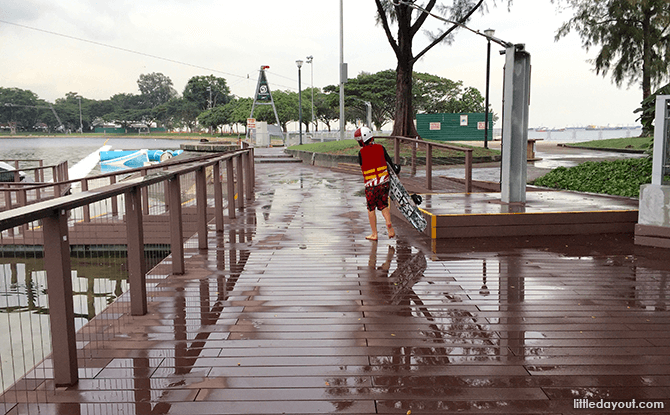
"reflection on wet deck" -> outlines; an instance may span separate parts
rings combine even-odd
[[[169,260],[154,269],[149,279],[149,314],[140,318],[121,314],[113,306],[87,328],[86,342],[80,344],[80,383],[74,387],[56,389],[47,379],[51,364],[47,360],[1,399],[7,414],[229,414],[400,413],[425,414],[464,413],[573,413],[573,399],[663,401],[670,411],[670,331],[670,263],[664,250],[634,246],[631,233],[573,237],[474,238],[433,242],[398,223],[398,239],[388,240],[382,232],[378,244],[364,240],[368,227],[359,178],[304,166],[258,165],[256,201],[218,236],[211,232],[208,251],[198,252],[196,244],[186,244],[186,275],[169,275]]]

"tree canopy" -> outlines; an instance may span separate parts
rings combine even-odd
[[[587,50],[596,47],[600,48],[593,62],[596,72],[605,76],[611,72],[612,81],[619,87],[626,81],[629,86],[641,82],[643,100],[651,94],[652,89],[658,87],[669,76],[668,67],[670,60],[670,8],[668,0],[553,0],[559,3],[567,4],[574,9],[574,16],[557,31],[556,41],[574,30],[578,33],[582,41],[582,46]]]

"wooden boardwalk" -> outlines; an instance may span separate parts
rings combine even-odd
[[[378,243],[364,240],[369,228],[360,178],[305,165],[257,165],[256,201],[226,227],[224,235],[209,234],[209,250],[199,251],[196,244],[186,243],[186,274],[170,275],[170,258],[153,270],[149,278],[149,315],[129,317],[125,296],[80,332],[80,384],[57,389],[48,378],[51,363],[47,360],[0,400],[7,414],[97,414],[321,414],[325,413],[380,414],[558,414],[614,412],[575,409],[576,400],[663,403],[664,409],[620,409],[616,413],[653,414],[670,412],[670,264],[665,250],[634,246],[630,233],[586,236],[461,239],[435,243],[397,221],[398,238],[390,239],[382,232]]]

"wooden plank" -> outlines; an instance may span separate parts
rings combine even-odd
[[[470,226],[509,226],[563,224],[578,224],[601,223],[605,222],[610,223],[614,222],[621,223],[637,223],[637,211],[614,211],[610,212],[571,212],[516,214],[451,215],[447,216],[441,215],[436,217],[436,228],[447,227]]]
[[[556,224],[534,225],[498,226],[489,226],[475,227],[471,226],[449,227],[443,227],[435,229],[435,239],[467,238],[486,237],[527,236],[558,235],[583,235],[603,233],[632,233],[634,229],[634,223],[585,223],[581,224]]]

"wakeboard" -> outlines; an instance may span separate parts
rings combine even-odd
[[[427,226],[427,222],[415,203],[415,199],[420,202],[420,196],[416,195],[410,195],[400,181],[400,180],[393,168],[390,164],[387,169],[389,173],[390,189],[389,195],[395,203],[397,208],[412,225],[416,229],[423,233]]]

